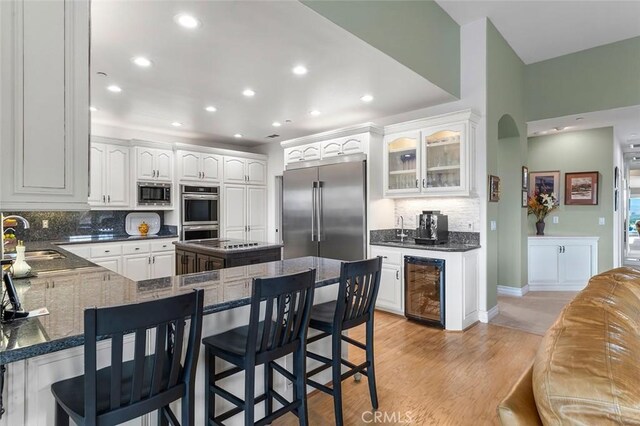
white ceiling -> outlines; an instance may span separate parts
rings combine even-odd
[[[147,130],[226,143],[252,145],[272,141],[280,141],[451,101],[453,97],[410,70],[298,2],[244,1],[131,1],[93,0],[92,5],[92,105],[100,109],[91,115],[95,123]],[[202,22],[200,29],[188,30],[174,24],[174,15],[186,12],[192,14]],[[143,69],[131,64],[131,58],[140,54],[154,62],[151,68]],[[296,64],[303,64],[310,70],[306,76],[296,76],[290,71]],[[110,83],[122,86],[122,93],[114,94],[105,90]],[[248,86],[257,92],[254,98],[246,98],[241,93]],[[360,99],[366,92],[376,97],[372,103],[363,103]],[[213,105],[219,110],[213,114],[203,110],[206,105]],[[313,108],[322,111],[320,116],[312,117],[308,114]],[[271,127],[273,121],[283,122],[282,128]],[[282,136],[277,139],[265,139],[274,132]],[[179,129],[171,126],[173,121],[184,123]],[[243,134],[242,140],[233,138],[236,133]],[[107,78],[95,74],[101,71],[107,73]]]
[[[633,149],[629,148],[629,144],[636,143],[640,144],[640,105],[630,107],[607,110],[535,121],[528,123],[528,136],[534,136],[558,133],[555,129],[557,127],[562,127],[562,132],[607,127],[612,126],[614,129],[614,134],[616,138],[622,146],[625,152],[640,152],[640,147]],[[576,120],[579,116],[583,120]]]
[[[494,1],[476,0],[472,1],[444,0],[435,0],[460,26],[487,16],[526,65],[594,47],[634,37],[640,36],[640,1],[636,0],[619,1],[615,0],[550,1],[540,0],[510,0]]]

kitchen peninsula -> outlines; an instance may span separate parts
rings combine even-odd
[[[203,337],[248,323],[252,278],[274,276],[302,271],[313,268],[317,269],[315,303],[321,303],[336,297],[337,286],[328,286],[339,281],[340,261],[314,257],[305,257],[192,274],[139,281],[134,281],[101,267],[96,266],[57,272],[42,272],[38,277],[14,281],[25,310],[32,310],[45,307],[50,311],[49,315],[2,324],[2,340],[0,348],[0,364],[6,367],[3,395],[5,413],[0,421],[0,425],[37,425],[54,424],[54,401],[50,391],[50,384],[83,373],[83,308],[89,306],[107,306],[136,303],[158,298],[174,296],[197,288],[205,290],[203,330]],[[204,359],[200,357],[196,382],[196,424],[204,423]],[[109,365],[110,341],[98,343],[98,366]],[[125,340],[125,357],[132,354],[133,336]],[[233,391],[241,390],[243,381],[230,382]],[[287,395],[286,383],[276,383],[283,395]],[[319,341],[313,350],[328,351]],[[135,424],[147,424],[148,419],[138,419]],[[74,258],[73,253],[65,252],[68,258]]]

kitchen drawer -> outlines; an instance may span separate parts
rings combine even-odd
[[[378,246],[371,246],[371,257],[382,256],[383,258],[383,264],[396,265],[400,266],[402,263],[402,256],[400,250],[389,249]]]
[[[91,247],[86,245],[79,244],[77,245],[69,245],[59,246],[60,248],[76,255],[80,257],[85,259],[89,259],[91,255]]]
[[[125,255],[136,254],[149,253],[150,249],[149,243],[143,242],[141,243],[127,243],[122,245],[122,253]]]
[[[91,247],[91,258],[109,257],[118,256],[122,254],[122,244],[99,244],[99,245]]]
[[[155,253],[155,252],[168,251],[173,251],[175,246],[172,242],[175,240],[170,240],[168,239],[163,241],[159,241],[151,243],[151,251]]]

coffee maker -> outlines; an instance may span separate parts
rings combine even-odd
[[[434,245],[446,243],[448,240],[448,216],[440,213],[440,211],[423,211],[422,214],[417,215],[416,220],[417,227],[415,240],[416,244]]]

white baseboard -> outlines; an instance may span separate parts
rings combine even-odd
[[[480,322],[484,323],[488,323],[488,322],[499,314],[499,310],[498,305],[497,305],[493,307],[488,311],[484,311],[480,310],[479,313],[478,318]]]
[[[523,288],[497,285],[497,294],[500,295],[514,296],[521,297],[530,291],[529,285],[525,285]]]
[[[585,288],[587,284],[583,285],[538,285],[532,284],[528,286],[530,291],[579,291]]]

